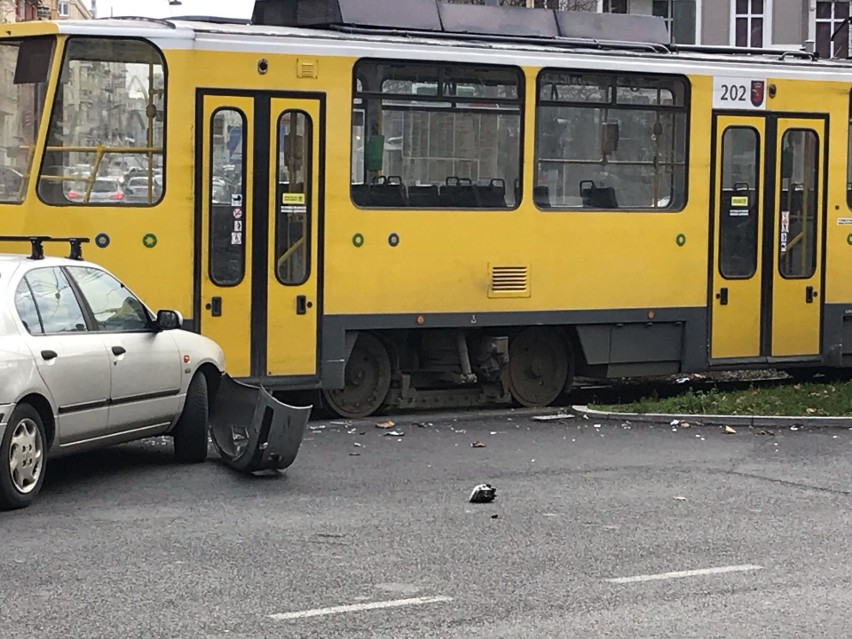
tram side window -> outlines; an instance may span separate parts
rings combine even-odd
[[[721,275],[727,279],[749,278],[755,274],[757,262],[757,225],[759,190],[759,133],[751,127],[730,127],[723,133],[722,144],[721,189],[719,196],[719,268]]]
[[[351,196],[354,203],[362,208],[429,209],[512,209],[520,199],[521,132],[523,90],[522,73],[516,68],[427,63],[360,61],[355,68],[352,134]]]
[[[140,40],[73,38],[68,41],[49,127],[47,148],[38,182],[38,196],[49,205],[151,206],[161,201],[164,190],[164,148],[166,81],[163,57],[151,44]]]
[[[209,269],[211,280],[218,286],[233,286],[242,282],[245,271],[245,241],[248,211],[246,207],[245,171],[244,167],[246,118],[240,110],[228,108],[217,110],[212,117],[210,148],[210,171],[208,187],[209,225]]]
[[[847,158],[847,206],[852,210],[852,91],[850,94],[850,102],[849,125],[848,135]]]
[[[643,210],[680,210],[686,204],[686,175],[688,88],[686,80],[679,77],[589,73],[559,70],[544,70],[539,74],[538,85],[534,202],[542,209]]]
[[[819,142],[815,131],[807,129],[792,129],[785,132],[781,144],[781,174],[779,199],[778,242],[778,268],[782,277],[792,279],[806,279],[812,277],[816,268],[817,233],[819,182]]]
[[[306,282],[310,273],[310,223],[312,180],[312,121],[304,111],[289,110],[282,113],[278,121],[277,161],[277,173],[278,179],[276,193],[276,276],[281,284],[295,286]]]

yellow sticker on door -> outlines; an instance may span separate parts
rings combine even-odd
[[[748,196],[733,196],[731,199],[731,207],[749,207],[749,200]]]
[[[305,194],[301,193],[284,193],[282,197],[282,204],[291,205],[305,205]]]

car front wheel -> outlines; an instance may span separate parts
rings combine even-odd
[[[41,417],[33,407],[27,404],[21,404],[13,411],[0,443],[0,509],[5,510],[19,509],[27,506],[35,500],[43,484],[46,466],[46,441],[45,432]]]
[[[199,463],[204,462],[207,456],[208,446],[209,411],[207,382],[204,374],[199,372],[192,379],[189,386],[183,411],[173,432],[175,457],[180,463]]]

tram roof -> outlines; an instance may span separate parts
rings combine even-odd
[[[710,76],[723,70],[756,69],[774,77],[803,77],[811,73],[815,79],[850,81],[851,60],[818,59],[802,50],[778,49],[750,49],[673,45],[665,47],[611,42],[579,42],[568,39],[528,38],[489,38],[479,34],[453,34],[441,36],[432,33],[387,29],[339,29],[327,27],[315,28],[251,24],[245,21],[229,22],[212,18],[190,16],[167,19],[135,18],[112,18],[89,20],[42,21],[4,25],[0,33],[0,39],[53,34],[132,37],[150,39],[163,49],[182,49],[296,53],[435,60],[480,58],[479,63],[510,64],[526,66],[558,66],[568,60],[582,62],[582,67],[605,65],[605,59],[617,60],[619,64],[631,59],[644,70],[659,69],[660,59],[668,64],[666,71]]]

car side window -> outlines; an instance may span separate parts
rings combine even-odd
[[[142,331],[149,330],[151,326],[151,319],[143,304],[116,279],[105,271],[88,267],[68,267],[68,271],[78,286],[93,313],[98,330],[115,332],[128,331]]]
[[[40,335],[44,332],[42,326],[31,290],[25,279],[22,279],[16,290],[15,297],[15,303],[16,309],[21,320],[28,332],[33,335]]]
[[[44,268],[30,271],[25,278],[33,295],[42,324],[44,334],[88,331],[83,312],[67,279],[59,268]]]

